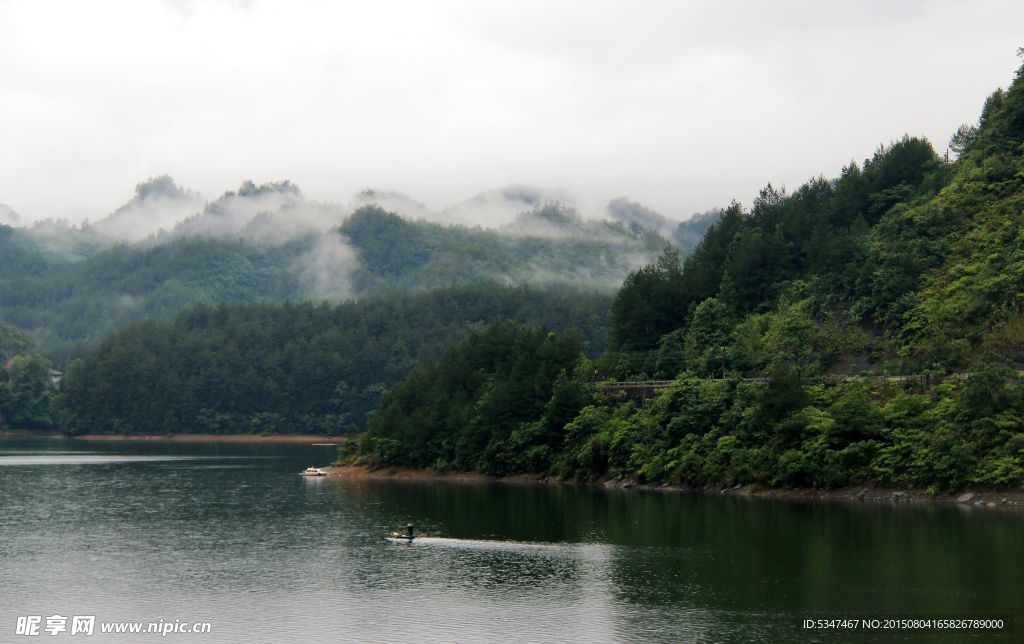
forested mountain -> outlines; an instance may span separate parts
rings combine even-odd
[[[612,306],[611,350],[593,362],[562,356],[559,372],[541,361],[519,365],[516,335],[500,328],[469,338],[443,360],[427,363],[387,395],[358,451],[347,455],[379,465],[450,466],[500,473],[519,470],[585,478],[608,475],[656,482],[824,486],[869,483],[948,489],[1019,485],[1024,477],[1024,388],[1020,383],[1024,318],[1024,66],[1008,90],[998,90],[987,99],[977,126],[963,126],[952,140],[958,160],[946,164],[927,141],[909,136],[881,148],[863,164],[850,163],[836,179],[815,178],[791,193],[767,185],[748,211],[735,202],[723,211],[691,255],[683,258],[673,249],[627,277]],[[672,383],[640,404],[625,398],[619,387],[595,385],[594,379],[672,379]],[[458,423],[449,422],[437,397],[417,392],[448,391]],[[509,365],[536,384],[521,388]],[[845,381],[824,375],[858,373]]]
[[[199,195],[176,184],[172,178],[163,174],[136,185],[134,197],[111,214],[95,222],[88,230],[109,242],[138,242],[160,232],[173,229],[183,216],[197,211],[204,206]]]
[[[607,212],[613,221],[623,222],[631,231],[651,231],[656,232],[669,239],[681,250],[688,252],[698,245],[708,229],[720,216],[720,211],[716,210],[695,214],[683,221],[676,222],[640,204],[624,198],[615,198],[607,205]]]
[[[137,243],[102,248],[108,230],[142,230],[133,217],[166,216],[166,211],[194,198],[164,177],[139,185],[136,197],[101,226],[79,229],[70,236],[42,236],[41,230],[61,226],[51,221],[26,230],[0,227],[0,319],[32,333],[40,350],[62,365],[73,355],[75,344],[90,344],[133,320],[163,319],[195,303],[320,300],[340,301],[378,293],[413,291],[493,281],[511,284],[566,284],[612,291],[629,271],[651,260],[667,242],[656,233],[609,222],[583,221],[573,209],[549,202],[521,215],[510,228],[486,229],[409,220],[374,205],[364,205],[348,216],[338,208],[306,201],[294,184],[283,182],[258,186],[247,182],[236,192],[229,192],[171,229]]]
[[[143,250],[120,245],[79,263],[54,265],[43,262],[31,263],[32,270],[13,271],[0,279],[0,307],[4,320],[32,332],[40,349],[62,362],[71,342],[94,342],[129,321],[153,317],[165,317],[186,306],[198,302],[221,302],[281,299],[290,292],[287,269],[294,261],[295,249],[288,246],[265,249],[234,242],[211,239],[178,240]]]
[[[65,432],[75,432],[344,433],[363,428],[381,393],[406,376],[418,362],[437,356],[451,342],[488,323],[507,320],[560,329],[578,329],[574,353],[585,350],[596,354],[604,349],[610,296],[555,288],[539,289],[489,283],[420,293],[380,295],[342,304],[248,304],[193,307],[169,320],[136,323],[106,339],[84,359],[71,363],[64,377],[57,415]]]
[[[8,226],[0,224],[0,275],[10,276],[21,275],[34,275],[44,272],[49,266],[45,257],[33,248],[21,242],[18,238],[17,230]]]
[[[485,279],[496,279],[508,283],[571,284],[613,289],[630,270],[655,256],[668,241],[649,231],[631,232],[620,225],[606,222],[585,222],[572,210],[556,204],[546,204],[519,217],[515,223],[498,231],[409,221],[375,207],[362,208],[345,221],[339,230],[357,251],[360,261],[354,276],[355,292],[418,290],[435,286],[471,283]]]
[[[700,373],[711,374],[710,353],[718,367],[749,374],[765,369],[774,351],[763,347],[772,324],[785,326],[793,333],[802,328],[804,335],[780,339],[797,351],[796,365],[804,374],[832,366],[841,357],[861,366],[892,360],[901,353],[892,340],[900,332],[891,311],[901,296],[891,291],[902,277],[896,271],[912,271],[918,260],[903,248],[898,254],[903,266],[894,267],[881,250],[891,237],[889,229],[904,217],[907,209],[928,208],[952,178],[956,169],[941,162],[927,140],[908,137],[881,148],[862,165],[850,164],[836,180],[816,178],[788,194],[769,185],[761,191],[749,213],[735,201],[710,228],[693,253],[682,261],[674,252],[663,255],[658,262],[629,275],[616,299],[612,343],[615,350],[633,354],[623,366],[626,371],[638,369],[670,377],[677,372],[685,352],[703,351],[703,357],[689,356],[691,366],[702,361]],[[636,353],[660,350],[661,367],[653,361],[654,352],[644,355],[648,362],[636,363]],[[820,335],[811,345],[811,330]]]

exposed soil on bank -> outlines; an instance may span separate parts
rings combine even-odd
[[[967,508],[998,508],[1024,510],[1024,490],[993,490],[965,491],[954,494],[929,495],[924,490],[854,486],[831,490],[797,489],[765,489],[754,486],[702,486],[645,485],[633,482],[607,479],[588,483],[566,482],[536,474],[521,474],[505,477],[498,477],[469,472],[436,472],[406,468],[384,468],[373,470],[366,466],[324,467],[331,477],[346,479],[384,479],[418,481],[445,481],[479,483],[484,482],[534,483],[596,486],[612,489],[631,489],[655,491],[729,495],[733,496],[800,500],[901,505],[906,504],[932,504],[955,505]]]
[[[25,430],[0,430],[0,436],[66,439],[78,441],[112,441],[157,442],[246,443],[281,443],[326,444],[341,445],[347,438],[336,436],[306,435],[289,434],[285,435],[236,434],[225,435],[217,434],[183,434],[161,435],[131,434],[93,434],[71,437],[64,436],[57,432]]]
[[[0,437],[20,437],[49,438],[62,438],[63,436],[55,430],[32,430],[10,429],[0,430]]]

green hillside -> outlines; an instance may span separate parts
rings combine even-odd
[[[422,221],[412,222],[373,206],[361,208],[345,221],[339,230],[358,250],[361,261],[355,278],[357,292],[421,290],[442,285],[464,284],[494,279],[509,283],[549,284],[554,283],[582,285],[613,290],[630,270],[654,257],[668,242],[657,234],[644,229],[631,231],[621,224],[609,222],[585,222],[572,210],[558,204],[547,204],[521,215],[513,228],[505,232],[436,224]]]
[[[39,349],[60,364],[131,321],[166,318],[196,303],[323,300],[339,301],[380,293],[409,292],[495,281],[508,284],[563,284],[612,291],[630,270],[652,259],[667,242],[656,233],[609,222],[583,222],[575,212],[557,204],[546,204],[520,216],[522,224],[541,219],[548,223],[544,237],[526,230],[496,231],[407,220],[374,206],[364,206],[346,218],[330,209],[305,203],[295,187],[286,183],[263,186],[244,185],[238,193],[229,193],[167,234],[133,245],[119,244],[100,250],[78,261],[45,253],[24,232],[0,226],[0,242],[4,258],[0,265],[0,319],[32,333]],[[279,208],[237,223],[238,199],[252,211],[271,206]],[[317,218],[317,225],[335,215],[342,225],[318,231],[302,218]],[[67,235],[81,234],[67,228]]]
[[[360,450],[347,456],[380,465],[473,469],[490,472],[531,471],[580,478],[611,476],[658,483],[832,487],[853,484],[913,485],[935,489],[1018,486],[1024,478],[1024,394],[1019,377],[1024,320],[1024,66],[1009,89],[989,96],[977,126],[960,128],[952,143],[960,158],[946,164],[926,140],[910,137],[880,147],[870,160],[847,166],[837,179],[814,178],[790,194],[767,185],[748,210],[733,202],[687,258],[671,250],[626,278],[612,305],[611,350],[593,361],[564,354],[553,368],[541,358],[523,363],[517,341],[499,342],[506,330],[487,330],[455,347],[444,360],[426,363],[385,397]],[[630,397],[628,387],[594,383],[600,380],[670,379],[654,396]],[[531,374],[532,387],[521,387],[522,374]],[[464,371],[460,365],[480,363],[479,371]]]

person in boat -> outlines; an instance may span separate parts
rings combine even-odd
[[[410,539],[414,538],[416,536],[414,530],[414,525],[408,522],[405,528],[405,534],[404,536]]]

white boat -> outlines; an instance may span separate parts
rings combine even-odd
[[[313,467],[309,467],[299,473],[302,476],[309,476],[313,477],[326,476],[329,474],[325,470],[318,468]]]
[[[411,536],[405,533],[392,532],[390,536],[386,537],[385,536],[385,540],[393,543],[412,543],[413,541],[418,535]]]

